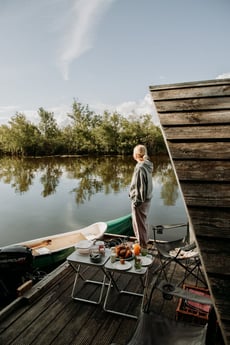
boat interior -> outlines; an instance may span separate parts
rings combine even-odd
[[[61,234],[44,238],[39,240],[28,241],[20,244],[27,247],[32,248],[32,255],[37,256],[42,254],[46,254],[70,247],[74,247],[77,243],[83,240],[94,240],[100,238],[104,233],[107,227],[106,223],[102,222],[98,222],[91,225],[82,229]]]

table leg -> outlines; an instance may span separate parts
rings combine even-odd
[[[136,315],[119,311],[113,309],[109,309],[107,306],[111,290],[111,289],[114,285],[116,289],[120,294],[134,295],[133,296],[141,297],[140,313],[144,308],[144,300],[146,295],[147,289],[148,271],[147,271],[144,278],[144,282],[141,278],[141,280],[143,288],[143,293],[139,293],[126,290],[123,290],[119,289],[113,277],[113,272],[109,272],[110,278],[107,291],[106,294],[103,306],[103,309],[107,312],[109,312],[115,314],[132,318],[138,319],[139,315]]]
[[[103,296],[103,292],[106,284],[106,279],[107,275],[105,273],[103,269],[101,269],[103,273],[103,277],[102,281],[97,281],[86,279],[84,278],[80,272],[81,265],[79,264],[77,267],[71,264],[72,267],[76,273],[71,295],[72,299],[76,300],[90,303],[95,304],[100,304]],[[86,283],[96,284],[97,285],[101,285],[101,287],[99,297],[97,300],[87,299],[79,297],[77,297],[76,290],[76,288],[79,277]]]

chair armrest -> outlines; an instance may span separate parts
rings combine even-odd
[[[173,284],[163,280],[155,287],[163,293],[169,295],[179,297],[183,299],[193,301],[199,303],[208,305],[212,305],[213,304],[211,299],[210,297],[202,296],[198,295],[187,290],[185,290]]]

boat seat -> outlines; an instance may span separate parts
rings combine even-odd
[[[37,248],[33,250],[33,254],[36,255],[47,254],[51,253],[51,250],[49,248],[45,247],[39,247],[41,248]]]

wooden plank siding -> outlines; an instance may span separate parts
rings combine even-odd
[[[166,145],[184,198],[189,218],[199,249],[221,329],[226,344],[230,344],[230,208],[230,79],[203,81],[164,85],[150,86],[150,90],[159,118]]]

